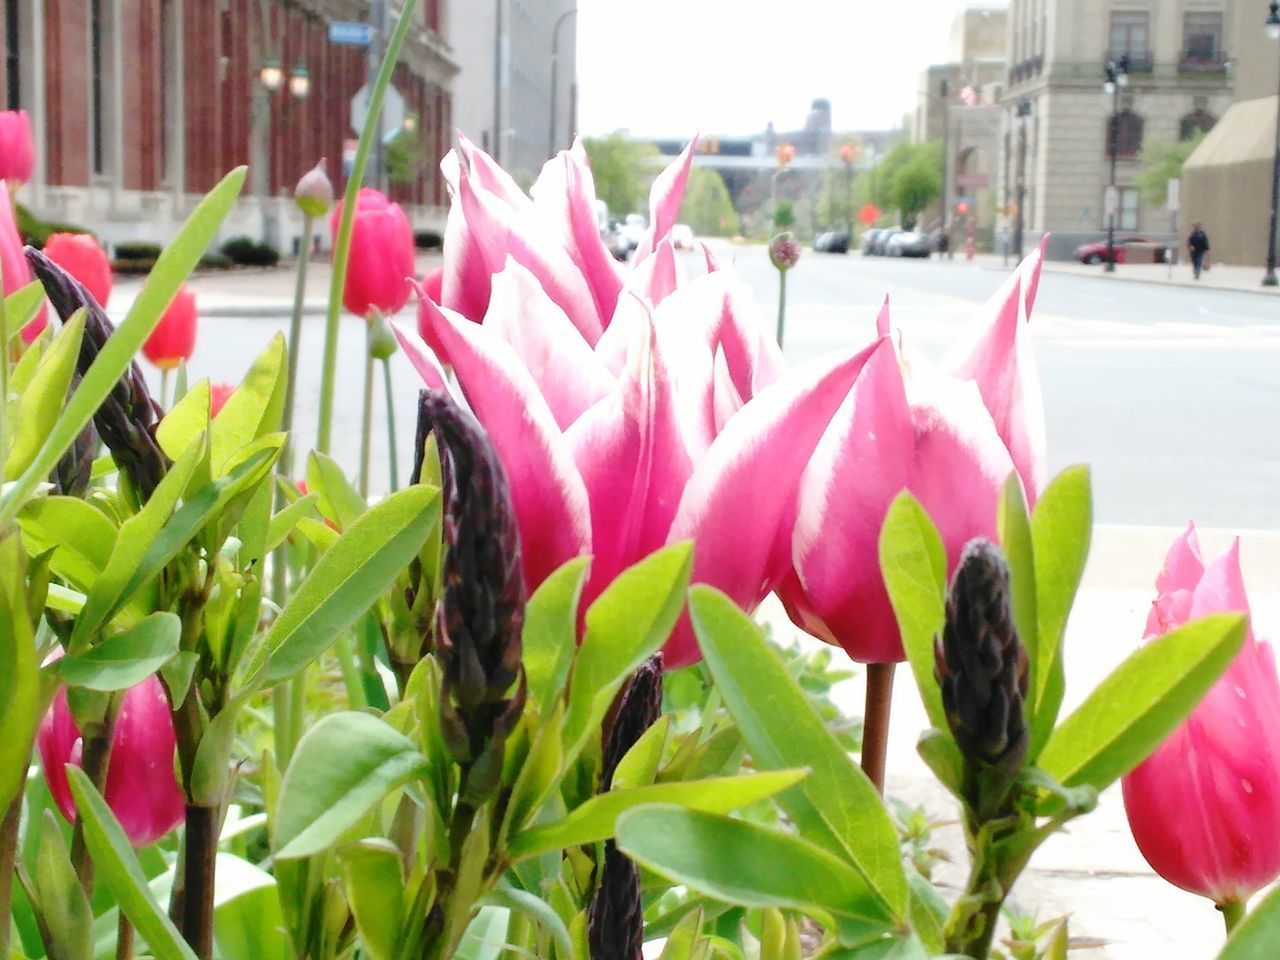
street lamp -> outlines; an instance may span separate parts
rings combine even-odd
[[[1030,100],[1024,96],[1018,103],[1016,113],[1019,123],[1018,166],[1016,184],[1016,215],[1014,233],[1014,246],[1016,257],[1020,260],[1023,254],[1025,183],[1025,174],[1027,143],[1027,120],[1032,111]]]
[[[309,73],[305,66],[298,65],[290,72],[289,85],[290,94],[296,99],[301,100],[308,98],[310,90],[310,80]]]
[[[1112,108],[1109,125],[1110,181],[1106,255],[1105,272],[1115,272],[1115,252],[1114,247],[1116,214],[1119,206],[1119,198],[1116,186],[1117,154],[1119,125],[1119,100],[1120,90],[1128,85],[1129,58],[1127,54],[1123,54],[1116,60],[1106,62],[1104,92],[1112,96]]]
[[[576,7],[561,14],[555,22],[552,31],[551,78],[550,96],[548,158],[556,155],[557,100],[558,42],[560,28],[567,19],[577,13]]]
[[[1280,101],[1278,103],[1275,153],[1273,159],[1271,213],[1268,240],[1267,268],[1262,282],[1264,286],[1277,286],[1276,259],[1277,210],[1280,205]],[[1269,13],[1266,22],[1266,29],[1269,37],[1280,40],[1280,3],[1270,2]]]
[[[852,245],[854,232],[854,218],[852,185],[853,167],[857,152],[855,147],[851,143],[846,143],[841,146],[839,153],[845,168],[845,200],[848,205],[848,240]]]
[[[279,91],[284,84],[284,72],[279,61],[274,58],[267,58],[261,67],[259,75],[261,83],[266,90],[272,93]]]

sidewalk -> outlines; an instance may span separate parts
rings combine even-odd
[[[1102,265],[1087,265],[1071,261],[1046,261],[1043,268],[1045,272],[1116,280],[1253,293],[1275,296],[1280,295],[1280,287],[1262,287],[1261,282],[1265,271],[1262,267],[1216,264],[1209,270],[1203,272],[1200,281],[1194,279],[1189,262],[1181,262],[1171,267],[1165,264],[1118,264],[1114,273],[1107,273]],[[998,254],[978,254],[973,261],[964,261],[962,254],[950,261],[940,256],[939,262],[958,263],[975,262],[984,269],[1006,271],[1012,267],[1013,257],[1006,266],[1004,257]]]

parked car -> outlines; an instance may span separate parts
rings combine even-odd
[[[834,230],[821,232],[815,238],[813,247],[816,252],[823,252],[843,254],[847,254],[850,240],[847,232]]]
[[[1155,245],[1154,249],[1143,250],[1140,256],[1135,254],[1135,261],[1162,263],[1167,262],[1166,242],[1153,237],[1131,236],[1114,239],[1114,263],[1123,264],[1130,260],[1129,249],[1131,245]],[[1107,260],[1107,242],[1103,240],[1093,243],[1081,245],[1076,249],[1074,259],[1085,264],[1100,264]]]
[[[872,254],[882,256],[889,255],[889,245],[893,237],[903,232],[900,228],[888,228],[881,231],[879,235],[876,239],[872,248]]]
[[[928,258],[934,250],[934,240],[928,234],[914,231],[897,232],[888,242],[887,251],[888,256],[920,258]]]
[[[862,245],[862,252],[864,256],[870,256],[875,254],[875,246],[880,236],[884,231],[880,228],[873,228],[866,231],[863,236]]]
[[[695,245],[695,235],[693,230],[688,224],[679,224],[674,225],[671,231],[671,240],[674,247],[678,249],[693,250]]]
[[[633,248],[624,233],[620,221],[610,220],[604,235],[604,241],[607,248],[616,260],[625,261]]]
[[[643,238],[648,228],[647,222],[644,216],[636,213],[627,215],[618,228],[620,237],[619,248],[621,255],[615,252],[618,259],[625,260],[636,249]]]

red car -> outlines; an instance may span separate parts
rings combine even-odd
[[[1125,237],[1116,239],[1114,243],[1114,263],[1123,264],[1128,261],[1128,244],[1156,245],[1156,249],[1147,248],[1135,253],[1135,262],[1143,262],[1166,263],[1167,256],[1163,241],[1148,237]],[[1100,264],[1107,260],[1107,244],[1104,240],[1079,246],[1075,251],[1074,258],[1083,264]]]

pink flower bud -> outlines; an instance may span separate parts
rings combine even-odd
[[[137,847],[149,845],[175,828],[184,818],[185,800],[174,773],[175,738],[168,700],[159,680],[154,675],[126,692],[116,724],[104,794],[105,800],[131,842]],[[59,809],[68,821],[74,821],[75,809],[65,770],[66,763],[80,765],[82,745],[79,731],[70,713],[65,690],[60,690],[40,727],[37,742],[46,781]]]
[[[795,266],[800,257],[800,246],[791,232],[784,232],[773,237],[770,241],[768,249],[770,259],[775,268],[781,272],[785,272]]]
[[[351,237],[350,253],[344,287],[343,304],[351,313],[367,317],[374,309],[386,316],[392,315],[404,306],[411,292],[410,281],[416,277],[414,258],[415,254],[413,230],[401,207],[376,190],[365,188],[359,192]],[[336,239],[344,205],[340,201],[331,212],[331,229]]]
[[[334,195],[333,186],[325,171],[325,161],[323,158],[297,182],[294,193],[295,202],[305,215],[319,218],[328,212],[333,203]]]
[[[0,180],[7,181],[14,187],[31,180],[35,164],[33,140],[27,113],[22,110],[0,112]]]
[[[210,386],[210,413],[211,419],[216,417],[238,387],[232,384],[217,382],[212,382]]]
[[[88,234],[57,233],[50,235],[44,246],[45,255],[83,285],[101,306],[106,307],[114,284],[110,263],[105,253],[94,237]]]
[[[196,298],[194,292],[184,285],[179,288],[172,302],[142,347],[143,355],[160,370],[175,369],[181,362],[189,360],[194,350],[197,322]]]

